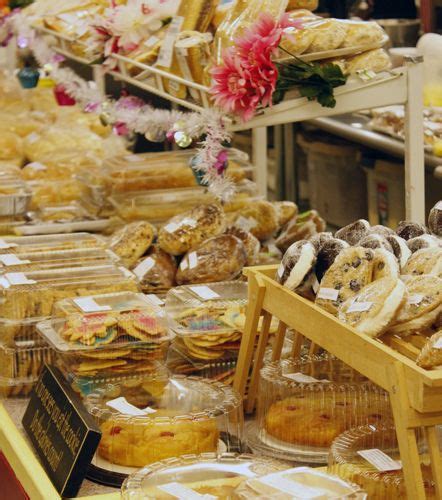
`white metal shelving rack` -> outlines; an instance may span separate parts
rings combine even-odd
[[[253,160],[256,167],[256,181],[261,194],[266,195],[267,187],[267,127],[309,120],[359,111],[363,109],[399,104],[404,104],[406,113],[405,161],[405,202],[407,219],[424,222],[425,216],[425,164],[423,140],[423,124],[422,120],[423,106],[422,92],[423,84],[422,57],[409,57],[405,66],[386,73],[367,83],[355,78],[335,91],[337,105],[333,108],[323,108],[316,102],[309,101],[304,98],[289,98],[271,108],[263,110],[247,123],[229,121],[229,127],[232,132],[253,130]],[[159,69],[116,54],[112,56],[117,60],[117,70],[110,72],[114,79],[126,82],[192,111],[201,111],[210,107],[209,88],[189,81]],[[47,34],[53,35],[57,40],[54,48],[66,57],[79,62],[88,62],[69,52],[68,46],[71,40],[44,28]],[[191,100],[181,99],[169,93],[164,84],[165,79],[185,86],[196,99]],[[98,86],[104,90],[104,78],[100,67],[93,72]]]

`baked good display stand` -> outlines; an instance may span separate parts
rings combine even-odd
[[[415,429],[423,428],[429,451],[432,472],[438,498],[442,498],[442,464],[435,426],[442,424],[442,369],[428,371],[419,367],[411,358],[415,347],[402,338],[399,342],[400,352],[376,339],[371,338],[342,323],[333,316],[275,281],[277,266],[261,266],[244,270],[249,282],[249,302],[243,338],[239,354],[234,386],[244,396],[249,371],[252,370],[245,410],[251,412],[255,402],[259,372],[263,364],[264,351],[269,337],[269,326],[273,316],[281,321],[273,342],[272,361],[279,360],[287,327],[296,331],[293,354],[298,356],[301,343],[305,338],[343,361],[389,393],[401,455],[408,498],[415,500],[426,499],[421,469]],[[255,354],[255,341],[258,335],[257,328],[261,315],[263,320]]]

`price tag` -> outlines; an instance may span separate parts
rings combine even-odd
[[[4,255],[0,255],[0,262],[1,262],[6,266],[11,266],[23,264],[29,264],[31,260],[22,260],[17,257],[17,255],[11,254],[2,254]]]
[[[35,284],[36,282],[37,281],[28,279],[24,273],[5,273],[5,278],[9,281],[10,285],[18,285],[31,284]]]
[[[189,488],[183,485],[176,482],[173,482],[157,486],[157,488],[175,497],[180,500],[215,500],[219,498],[215,496],[207,494],[200,494]]]
[[[433,348],[438,349],[442,349],[442,337],[440,338],[434,343]]]
[[[207,286],[191,286],[190,288],[192,291],[194,293],[204,300],[210,300],[220,298],[220,296],[210,288]]]
[[[147,272],[151,270],[154,266],[155,265],[155,261],[153,258],[149,257],[140,262],[133,270],[133,273],[140,279],[142,279]]]
[[[127,415],[136,416],[145,416],[149,414],[156,413],[156,410],[149,407],[143,408],[145,409],[140,409],[128,402],[125,397],[120,397],[113,400],[107,402],[106,405],[118,411],[123,414]]]
[[[146,297],[149,300],[154,304],[159,306],[163,306],[164,305],[164,301],[160,299],[160,298],[153,294],[147,294]]]
[[[412,294],[408,296],[407,303],[411,305],[419,305],[422,301],[424,299],[424,295],[422,294]]]
[[[26,165],[26,168],[30,168],[37,171],[45,171],[47,170],[47,166],[42,164],[42,163],[37,162],[33,162]]]
[[[383,472],[393,471],[402,469],[402,464],[398,461],[393,460],[393,459],[379,449],[370,449],[366,450],[361,450],[356,452],[361,456],[377,469],[378,471]]]
[[[180,226],[177,224],[172,222],[165,226],[164,225],[164,230],[170,233],[174,233]]]
[[[187,257],[184,257],[181,262],[180,264],[180,268],[183,272],[184,271],[189,267],[189,265]]]
[[[371,302],[353,302],[347,310],[347,313],[358,312],[363,312],[367,311],[372,307],[373,303]]]
[[[189,269],[192,269],[196,267],[198,262],[198,257],[196,252],[193,252],[188,255],[189,267]]]
[[[178,35],[181,31],[181,28],[185,17],[179,16],[174,16],[170,24],[166,35],[163,41],[160,51],[156,64],[157,66],[161,66],[169,69],[172,63],[175,42]]]
[[[330,288],[320,288],[317,295],[317,298],[322,299],[328,300],[335,301],[338,299],[339,295],[339,290],[334,289]]]
[[[108,305],[104,305],[100,306],[92,297],[82,297],[73,299],[75,303],[83,312],[90,313],[95,312],[108,311],[112,308]]]

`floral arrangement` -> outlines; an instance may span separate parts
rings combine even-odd
[[[285,14],[277,21],[269,14],[263,13],[256,23],[246,30],[243,35],[235,40],[235,45],[226,49],[223,54],[223,64],[212,68],[211,72],[214,82],[210,90],[215,104],[227,112],[236,115],[244,121],[250,120],[255,114],[258,108],[265,108],[283,97],[286,90],[299,86],[300,94],[310,100],[317,99],[322,106],[334,107],[333,89],[346,83],[346,79],[339,66],[332,64],[305,63],[289,53],[293,61],[282,63],[278,63],[273,60],[278,52],[279,46],[283,33],[295,29],[303,29],[302,20],[292,20]]]

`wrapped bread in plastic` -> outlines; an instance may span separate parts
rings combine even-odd
[[[320,216],[316,210],[310,210],[292,219],[282,231],[276,240],[276,245],[283,253],[295,242],[304,239],[308,239],[316,234],[324,231],[326,227],[325,221]]]
[[[23,146],[22,139],[17,135],[11,132],[4,131],[0,133],[0,161],[6,161],[18,166],[22,164],[24,159],[23,152]]]
[[[158,238],[159,246],[166,252],[172,255],[182,255],[191,249],[196,247],[208,238],[215,236],[221,233],[225,230],[226,222],[225,214],[220,206],[215,204],[209,204],[205,205],[199,205],[189,211],[172,218],[160,229]]]
[[[246,230],[248,230],[261,241],[264,241],[272,237],[272,236],[279,227],[277,210],[272,203],[264,200],[260,200],[258,201],[247,205],[241,209],[241,211],[236,214],[233,221],[234,225]]]
[[[348,25],[341,21],[334,19],[330,19],[325,21],[314,29],[315,33],[315,36],[307,51],[309,53],[313,53],[334,50],[340,47],[344,41],[348,30]]]
[[[177,269],[175,258],[162,250],[156,244],[149,249],[146,255],[141,258],[131,270],[138,277],[143,293],[155,293],[167,291],[175,285],[175,277]]]
[[[386,51],[380,48],[380,49],[371,50],[353,57],[347,60],[345,72],[348,74],[353,74],[359,71],[372,71],[377,73],[391,69],[391,61]]]
[[[11,132],[23,138],[30,134],[30,133],[37,132],[44,127],[44,123],[41,121],[34,118],[27,113],[19,114],[3,113],[3,111],[0,115],[0,130],[2,134],[6,131]]]
[[[109,247],[114,253],[120,257],[125,265],[129,267],[133,266],[142,255],[148,250],[152,243],[155,234],[155,230],[153,226],[147,222],[143,221],[131,223],[123,227],[113,235],[110,241]]]
[[[245,246],[247,254],[247,265],[254,265],[257,261],[260,251],[260,242],[251,232],[247,231],[235,226],[231,226],[226,230],[226,234],[230,234],[238,238],[242,241]]]
[[[346,35],[341,47],[348,47],[371,46],[382,41],[386,35],[384,31],[377,22],[346,21],[348,27]]]
[[[324,21],[308,11],[296,10],[288,13],[290,20],[302,20],[306,29],[288,28],[284,30],[280,45],[285,50],[294,55],[300,55],[306,52],[311,45],[315,37],[315,27],[316,27],[324,23]]]
[[[276,208],[278,219],[278,223],[280,227],[284,226],[286,224],[294,217],[298,214],[298,208],[296,204],[290,201],[281,201],[277,202],[273,202],[274,207]]]
[[[233,235],[224,234],[209,239],[196,249],[189,252],[184,256],[180,264],[176,277],[176,281],[179,285],[195,283],[207,283],[232,280],[239,276],[247,261],[247,253],[243,242]]]

